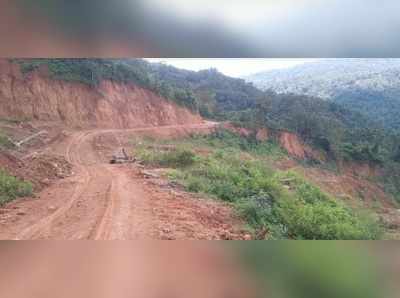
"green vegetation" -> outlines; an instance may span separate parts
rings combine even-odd
[[[27,74],[37,69],[41,66],[46,66],[52,78],[60,80],[78,82],[93,86],[97,86],[103,78],[125,83],[131,82],[143,85],[149,84],[149,78],[146,73],[145,64],[142,64],[140,60],[134,60],[130,63],[135,63],[135,67],[129,67],[129,65],[123,61],[119,60],[94,59],[79,58],[75,59],[17,59],[15,60],[20,66],[22,73]]]
[[[20,123],[28,121],[31,119],[25,118],[0,118],[0,122],[8,124],[22,124]]]
[[[169,141],[169,143],[179,144],[185,146],[192,146],[205,147],[213,149],[221,149],[229,151],[243,151],[260,157],[264,156],[268,156],[269,159],[279,159],[288,155],[274,140],[263,141],[258,141],[254,135],[245,136],[241,136],[226,129],[219,129],[208,135],[200,134],[194,134],[189,137],[191,138],[183,139],[179,139],[177,142]]]
[[[146,161],[147,164],[151,165],[155,165],[165,167],[186,167],[195,164],[195,155],[192,151],[181,148],[165,152],[166,151],[152,151],[142,148],[137,151],[136,154],[139,155],[142,160]]]
[[[20,180],[15,177],[11,176],[4,170],[0,169],[0,206],[4,205],[4,204],[17,198],[18,197],[23,197],[32,195],[33,188],[31,184]]]
[[[391,87],[387,86],[386,88],[379,88],[379,90],[371,90],[360,88],[355,88],[337,93],[332,100],[340,104],[349,110],[359,112],[379,123],[385,128],[394,132],[398,131],[400,127],[400,120],[398,116],[398,112],[400,109],[400,90],[398,87],[398,83],[393,82],[394,85]],[[400,74],[398,70],[397,71],[393,70],[389,77],[398,78]],[[379,78],[381,75],[375,74],[375,78]]]
[[[242,79],[228,77],[219,72],[215,69],[204,70],[197,72],[178,69],[164,64],[151,64],[151,71],[154,76],[168,85],[186,89],[192,90],[197,99],[200,111],[207,117],[222,119],[226,119],[226,114],[230,112],[254,107],[255,101],[263,95],[262,91],[247,83]]]
[[[166,152],[144,143],[135,152],[141,160],[148,164],[175,168],[169,174],[170,179],[183,185],[188,191],[203,193],[233,204],[237,211],[253,230],[256,235],[265,230],[269,238],[276,239],[378,239],[381,235],[381,228],[370,215],[356,213],[356,212],[323,192],[315,186],[307,182],[297,173],[274,171],[267,164],[267,159],[274,150],[264,150],[272,146],[261,143],[248,144],[239,137],[230,136],[227,132],[216,133],[209,136],[194,136],[183,141],[186,146],[185,150],[180,148],[174,152],[170,146]],[[206,155],[194,153],[202,146],[212,150]],[[225,141],[221,134],[227,136]]]
[[[279,95],[271,93],[266,95],[263,99],[259,100],[255,109],[242,115],[241,121],[245,123],[249,122],[253,122],[259,125],[277,129],[283,129],[291,131],[302,137],[302,139],[314,146],[325,151],[332,160],[351,160],[368,162],[374,164],[380,164],[392,160],[395,148],[394,146],[398,141],[395,136],[385,131],[377,124],[372,122],[361,114],[348,110],[337,104],[316,98],[294,95]]]
[[[383,183],[386,192],[392,194],[395,199],[397,203],[400,203],[400,163],[396,162],[393,162],[393,163],[386,165],[384,169],[383,168],[383,173],[378,179],[379,182]]]
[[[14,145],[4,133],[0,130],[0,149],[9,149],[14,147]]]

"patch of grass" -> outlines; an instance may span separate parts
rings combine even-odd
[[[337,162],[336,162],[332,160],[328,160],[321,162],[317,162],[314,160],[307,159],[305,160],[297,160],[297,162],[301,165],[306,168],[317,168],[323,170],[325,170],[338,175],[339,173],[340,175],[340,170],[338,166]]]
[[[143,147],[136,151],[136,155],[143,161],[147,163],[155,166],[168,167],[174,167],[178,168],[187,167],[194,164],[195,160],[195,154],[193,151],[183,148],[179,148],[175,150],[165,151],[156,150],[152,151],[151,150],[147,150]]]
[[[368,214],[360,214],[331,197],[315,186],[309,183],[298,174],[288,171],[282,172],[273,170],[258,159],[245,159],[241,156],[242,151],[225,148],[215,150],[206,156],[195,155],[194,153],[180,150],[169,152],[163,152],[152,148],[141,148],[140,158],[147,163],[176,168],[169,175],[171,179],[182,184],[188,191],[208,194],[218,199],[232,203],[237,211],[255,231],[268,230],[268,238],[279,239],[377,239],[381,237],[381,229],[374,218]],[[205,138],[204,140],[220,142],[219,140]],[[227,140],[230,145],[231,140]]]
[[[279,159],[283,157],[287,156],[287,152],[279,146],[276,142],[272,140],[268,141],[259,141],[252,135],[245,137],[239,135],[228,130],[220,128],[211,134],[207,135],[198,134],[193,135],[185,140],[186,142],[198,145],[207,146],[214,148],[230,150],[234,149],[239,150],[253,154],[257,156],[268,156],[273,159]]]
[[[192,151],[184,149],[179,149],[175,151],[175,150],[167,152],[166,152],[160,156],[159,163],[161,166],[172,167],[187,167],[194,164],[195,160],[195,155]]]
[[[28,182],[22,181],[17,178],[10,175],[4,170],[0,169],[0,206],[4,205],[4,204],[17,198],[18,197],[24,197],[32,195],[33,189],[32,184]]]
[[[24,121],[19,119],[13,118],[0,118],[0,122],[4,123],[13,124],[19,124]]]
[[[14,147],[14,145],[4,133],[0,130],[0,149],[10,149]]]
[[[358,213],[328,195],[315,186],[307,182],[297,174],[289,172],[278,172],[275,176],[274,184],[270,184],[264,191],[254,196],[242,199],[239,203],[239,213],[256,229],[262,227],[266,227],[269,231],[272,238],[313,239],[379,239],[382,235],[382,230],[376,221],[370,214],[362,212]]]

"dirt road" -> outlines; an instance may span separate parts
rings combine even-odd
[[[188,194],[165,187],[166,182],[161,178],[153,180],[143,177],[140,168],[134,164],[112,165],[108,163],[110,152],[129,141],[130,137],[139,134],[151,134],[157,136],[173,136],[189,132],[211,129],[215,124],[207,123],[194,125],[155,127],[125,130],[95,130],[74,132],[61,141],[45,149],[46,152],[64,155],[73,166],[73,176],[60,181],[41,192],[36,198],[18,200],[1,209],[0,220],[0,239],[91,239],[95,240],[118,239],[241,239],[244,233],[240,231],[240,223],[232,214],[232,210],[227,206],[210,200],[196,198]]]

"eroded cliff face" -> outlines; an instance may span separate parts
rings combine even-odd
[[[326,160],[322,153],[317,151],[313,149],[308,145],[303,142],[300,137],[293,133],[287,131],[279,130],[272,130],[265,128],[261,128],[253,130],[246,128],[236,126],[229,122],[222,124],[222,126],[226,129],[230,130],[242,136],[246,137],[251,135],[255,135],[256,139],[260,141],[266,141],[270,139],[274,139],[279,142],[280,146],[287,151],[289,155],[299,159],[311,159],[321,161]]]
[[[279,134],[279,143],[290,155],[300,159],[311,159],[320,161],[324,161],[325,157],[319,152],[315,150],[308,145],[303,142],[296,134],[290,132],[282,131]]]
[[[154,126],[202,123],[201,117],[178,105],[150,91],[132,84],[124,84],[108,81],[102,81],[96,89],[80,83],[53,80],[47,76],[45,70],[36,71],[26,76],[22,75],[18,66],[5,60],[0,60],[0,118],[6,118],[27,119],[45,121],[60,121],[71,127],[131,128],[149,126]]]

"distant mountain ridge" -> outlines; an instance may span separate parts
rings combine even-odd
[[[244,79],[262,90],[272,90],[278,93],[290,93],[318,97],[339,103],[353,110],[364,113],[375,120],[390,128],[396,129],[400,128],[400,122],[398,115],[400,111],[400,59],[325,59],[300,65],[290,68],[263,72],[248,76]]]
[[[400,88],[400,77],[396,77],[400,72],[400,59],[326,59],[307,63],[290,68],[267,71],[258,73],[245,77],[246,80],[253,83],[259,88],[264,90],[271,89],[280,93],[289,93],[302,94],[324,98],[329,98],[335,95],[337,91],[356,87],[369,88],[377,90],[384,88],[396,86]]]

